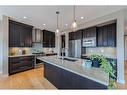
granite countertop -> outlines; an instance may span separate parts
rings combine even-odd
[[[8,57],[16,57],[27,56],[34,56],[34,54],[24,54],[22,55],[11,55]]]
[[[95,67],[90,68],[86,68],[82,66],[83,60],[85,59],[77,59],[77,61],[73,62],[65,60],[63,62],[61,58],[60,60],[57,56],[47,56],[49,57],[43,56],[45,57],[39,57],[37,58],[43,61],[58,67],[69,71],[84,77],[92,80],[105,85],[108,86],[109,82],[109,78],[108,76],[102,69],[98,68],[93,68]]]

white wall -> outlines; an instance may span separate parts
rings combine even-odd
[[[2,73],[2,64],[3,56],[2,53],[3,55],[2,51],[3,39],[2,41],[3,36],[2,25],[2,18],[0,21],[0,73]]]
[[[127,36],[125,36],[125,60],[127,60]]]
[[[3,55],[3,73],[4,75],[8,75],[8,29],[9,31],[8,26],[8,17],[7,16],[3,16],[2,20],[3,18],[2,22],[3,26],[3,49],[2,47]]]
[[[81,25],[78,25],[78,29],[81,29],[97,25],[103,23],[114,20],[117,20],[117,50],[116,48],[117,54],[117,81],[120,83],[125,83],[124,74],[124,28],[125,28],[124,24],[125,18],[124,19],[125,13],[124,15],[124,10],[120,10],[120,11],[115,12],[108,15],[106,15],[102,17],[96,19],[85,23]],[[63,33],[67,33],[71,31],[72,30],[65,30],[67,31],[63,31]]]

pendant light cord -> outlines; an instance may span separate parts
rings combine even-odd
[[[74,15],[73,13],[74,17],[74,19],[73,17],[74,21],[76,21],[75,14],[75,4],[73,7],[73,11]]]
[[[59,12],[58,11],[56,12],[57,16],[57,30],[58,28],[58,16]]]

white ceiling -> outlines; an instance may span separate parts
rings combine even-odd
[[[44,29],[43,23],[44,24],[46,24],[45,29],[51,30],[51,31],[55,31],[56,27],[56,11],[58,11],[60,12],[59,17],[59,27],[61,31],[65,29],[67,29],[71,27],[71,24],[73,20],[73,6],[0,6],[0,10],[2,14],[6,15],[18,21],[25,22],[23,23],[29,24],[41,29]],[[86,22],[97,18],[111,13],[119,10],[125,8],[125,6],[76,6],[76,19],[78,24],[81,24]],[[84,17],[83,21],[81,18],[79,18],[83,16]],[[23,18],[24,16],[28,18],[25,19]],[[65,24],[68,24],[68,26],[65,26]]]

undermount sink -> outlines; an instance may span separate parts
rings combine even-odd
[[[73,62],[78,61],[76,59],[64,58],[62,59],[65,60]],[[58,58],[61,59],[63,58]]]

